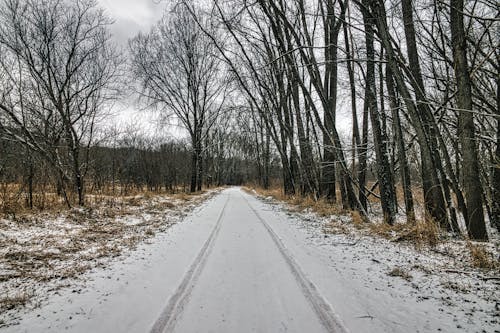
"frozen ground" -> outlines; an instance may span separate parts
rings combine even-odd
[[[75,294],[80,292],[87,279],[92,278],[92,274],[84,274],[90,270],[99,272],[108,267],[112,261],[123,261],[141,242],[148,242],[157,233],[164,231],[179,221],[202,202],[212,196],[214,192],[210,191],[200,195],[155,195],[120,197],[108,197],[90,198],[92,202],[89,208],[58,212],[32,213],[16,214],[0,220],[0,327],[18,324],[23,314],[46,304],[47,298],[60,293],[62,288]]]
[[[358,230],[347,216],[320,217],[310,212],[296,212],[294,208],[268,197],[261,198],[263,214],[284,240],[287,247],[308,273],[352,332],[500,332],[500,273],[498,269],[485,271],[473,268],[470,262],[470,254],[464,241],[444,241],[434,248],[424,247],[418,251],[412,244],[390,241],[383,238],[367,234],[366,230]],[[488,246],[499,261],[499,245],[497,240]]]
[[[109,263],[105,268],[95,267],[84,274],[77,285],[59,289],[36,307],[17,312],[17,325],[2,328],[0,332],[235,332],[462,332],[494,332],[499,329],[499,303],[498,272],[473,270],[464,262],[468,260],[461,251],[462,246],[448,242],[433,250],[416,250],[410,246],[363,234],[349,225],[349,221],[338,218],[343,227],[343,233],[325,233],[325,228],[331,224],[331,218],[320,218],[311,213],[290,212],[285,205],[251,196],[237,187],[224,191],[199,207],[182,222],[175,224]]]

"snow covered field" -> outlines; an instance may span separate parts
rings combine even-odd
[[[0,327],[15,325],[24,314],[46,304],[47,300],[65,290],[78,295],[83,289],[87,279],[91,279],[94,272],[107,271],[111,262],[119,262],[136,253],[135,249],[139,244],[150,243],[155,234],[163,232],[181,220],[203,201],[213,196],[215,192],[209,191],[199,196],[177,195],[172,196],[158,195],[117,198],[110,197],[85,209],[75,208],[66,212],[25,214],[0,220]]]
[[[1,312],[5,325],[0,332],[149,332],[173,331],[178,332],[321,332],[328,331],[343,332],[498,332],[500,325],[498,270],[483,271],[472,267],[465,243],[446,241],[436,247],[416,250],[414,246],[403,242],[392,242],[357,229],[347,217],[320,217],[310,212],[295,212],[287,205],[268,198],[257,198],[236,187],[224,191],[194,209],[183,221],[164,228],[144,241],[136,241],[136,248],[129,248],[113,259],[94,259],[92,268],[74,276],[47,283],[45,288],[38,290],[37,303]],[[2,292],[16,290],[9,280],[22,282],[22,278],[11,278],[1,284]],[[166,221],[172,218],[173,211],[165,209]],[[498,242],[489,249],[498,255]],[[2,239],[7,237],[2,226]],[[130,225],[140,224],[128,219]],[[69,227],[68,234],[77,232]],[[172,219],[180,221],[180,215]]]

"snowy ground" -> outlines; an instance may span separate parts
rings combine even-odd
[[[80,292],[88,276],[84,273],[90,270],[96,271],[107,268],[112,260],[121,261],[142,242],[147,242],[158,233],[164,231],[182,219],[203,201],[212,196],[215,192],[207,192],[201,195],[192,196],[183,194],[171,196],[157,195],[122,197],[100,197],[98,202],[85,209],[76,208],[69,211],[60,212],[24,214],[0,220],[0,327],[4,326],[15,325],[24,314],[45,304],[48,298],[58,294],[62,288],[76,294]]]
[[[257,199],[237,187],[222,192],[195,209],[183,222],[175,224],[138,245],[135,250],[128,250],[102,267],[95,265],[78,279],[68,278],[70,286],[52,291],[34,307],[7,311],[7,320],[15,320],[17,325],[0,328],[0,332],[173,332],[394,332],[499,332],[499,280],[489,279],[500,275],[496,270],[483,271],[471,268],[465,244],[458,242],[444,242],[433,249],[425,248],[417,251],[412,245],[372,236],[354,227],[347,217],[320,217],[310,212],[291,211],[288,206],[268,198]],[[498,243],[490,249],[498,255]]]
[[[434,247],[423,247],[417,250],[413,244],[393,241],[372,235],[368,230],[356,228],[349,216],[320,217],[309,211],[297,212],[296,208],[268,197],[259,197],[266,205],[261,208],[267,212],[267,217],[280,235],[288,240],[287,246],[312,274],[313,278],[344,321],[353,332],[436,332],[500,332],[500,273],[498,269],[483,270],[472,267],[469,249],[465,241],[443,241]],[[486,247],[500,261],[499,242],[497,238]],[[329,266],[332,270],[327,273],[318,265]]]

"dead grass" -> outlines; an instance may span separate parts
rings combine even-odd
[[[352,233],[351,232],[347,225],[341,222],[336,220],[332,220],[324,225],[322,229],[324,234],[344,234],[348,235]]]
[[[385,223],[369,223],[356,211],[345,211],[339,205],[322,198],[316,200],[310,196],[303,197],[299,196],[285,196],[281,188],[275,187],[266,190],[258,187],[244,187],[243,189],[251,194],[256,193],[263,197],[271,197],[276,200],[288,203],[291,207],[291,210],[301,212],[308,209],[322,217],[336,216],[350,214],[353,225],[356,229],[367,230],[368,234],[381,236],[392,241],[404,241],[412,243],[418,248],[425,246],[435,247],[439,241],[439,229],[436,224],[431,221],[422,220],[412,224],[404,223],[406,224],[398,223],[392,226]],[[349,228],[339,222],[333,221],[325,225],[324,230],[325,233],[350,233]]]
[[[47,283],[55,287],[69,283],[64,281],[77,278],[90,269],[106,263],[109,258],[118,256],[126,250],[135,248],[142,242],[154,236],[159,232],[168,228],[200,203],[214,195],[218,191],[210,192],[203,191],[192,195],[178,194],[169,196],[150,194],[99,201],[101,203],[82,208],[64,209],[60,211],[24,212],[5,218],[0,218],[0,289],[6,291],[0,301],[0,312],[6,311],[12,308],[25,305],[29,299],[28,295],[5,296],[9,290],[35,290]]]
[[[345,211],[337,204],[329,202],[323,198],[316,200],[309,196],[305,197],[297,196],[286,196],[280,188],[275,187],[267,190],[257,187],[254,188],[244,187],[244,190],[252,194],[255,193],[263,197],[271,197],[276,200],[288,203],[291,207],[291,210],[301,212],[308,209],[322,217],[345,215],[349,214],[354,227],[369,235],[373,235],[380,236],[395,242],[407,242],[413,244],[419,249],[426,246],[434,247],[440,242],[440,231],[437,225],[431,221],[427,220],[419,220],[412,224],[406,223],[398,223],[391,225],[384,223],[369,223],[356,211]],[[326,233],[340,233],[351,234],[350,228],[341,222],[334,220],[325,225],[322,230]]]
[[[354,226],[358,229],[359,229],[363,228],[366,224],[365,223],[366,221],[361,215],[358,211],[351,211],[350,213],[352,220]]]
[[[375,223],[367,224],[371,233],[385,238],[395,242],[405,241],[414,244],[416,248],[421,248],[425,246],[435,247],[439,242],[440,239],[439,228],[434,222],[427,220],[419,220],[412,224],[406,223],[399,223],[392,225],[385,223]]]
[[[27,204],[25,189],[21,184],[15,183],[7,183],[9,184],[2,183],[0,186],[0,213],[8,217],[17,216],[15,215],[36,211],[59,211],[67,208],[65,203],[63,197],[57,195],[54,187],[50,186],[42,186],[33,193],[33,209],[29,208]]]
[[[400,267],[396,267],[387,273],[390,276],[396,277],[400,277],[407,281],[411,281],[413,278],[409,272],[405,269]]]
[[[24,306],[28,303],[30,299],[30,295],[27,295],[29,294],[22,292],[24,293],[20,293],[13,295],[9,295],[0,297],[0,312],[10,310],[20,306]]]
[[[245,191],[251,194],[255,191],[259,195],[265,197],[271,197],[276,200],[285,202],[291,205],[293,211],[303,211],[308,209],[322,217],[334,215],[345,214],[346,212],[337,204],[330,202],[324,198],[315,199],[312,195],[307,196],[293,195],[294,196],[285,195],[281,189],[276,187],[268,189],[243,187]]]
[[[444,288],[458,292],[462,294],[466,294],[470,293],[471,286],[469,285],[463,285],[453,281],[443,281],[439,284]]]
[[[476,244],[470,241],[467,241],[467,247],[469,251],[472,265],[477,268],[491,270],[500,267],[499,261],[494,259],[494,256],[486,250],[485,246],[480,244]]]
[[[0,183],[0,217],[13,218],[25,214],[44,212],[50,212],[54,213],[68,210],[67,204],[62,196],[57,194],[56,188],[52,185],[43,185],[38,186],[33,194],[33,209],[27,206],[26,194],[25,189],[22,184],[16,183]],[[128,206],[137,207],[141,206],[144,202],[159,196],[168,196],[175,200],[190,201],[194,198],[207,192],[204,190],[193,193],[187,193],[185,188],[179,187],[167,191],[163,189],[156,191],[152,191],[148,189],[133,187],[112,186],[108,184],[102,189],[97,191],[91,188],[87,189],[85,197],[86,206],[90,207],[97,206],[106,206],[110,207],[127,205]],[[76,202],[76,194],[69,192],[67,194],[70,202]]]
[[[323,226],[323,233],[328,234],[343,234],[350,235],[352,234],[352,230],[347,224],[343,222],[339,219],[334,218]],[[349,211],[352,219],[353,225],[356,229],[366,229],[366,224],[359,212],[354,211]]]

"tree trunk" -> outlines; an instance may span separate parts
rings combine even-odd
[[[264,160],[264,166],[263,185],[264,189],[269,189],[270,185],[270,174],[269,176],[270,168],[270,135],[268,131],[266,131],[265,139],[264,154],[263,158]]]
[[[197,186],[196,190],[199,191],[203,190],[202,189],[203,179],[203,160],[202,156],[201,151],[198,151],[197,154],[198,161],[197,162],[198,167],[197,174]]]
[[[301,115],[299,92],[299,88],[297,80],[293,79],[291,86],[291,94],[293,101],[293,108],[295,112],[298,140],[299,140],[301,168],[304,181],[302,192],[304,195],[313,194],[315,197],[317,194],[317,187],[315,181],[316,178],[314,174],[315,170],[314,165],[312,150],[309,140],[306,138],[302,114]],[[288,74],[293,78],[293,73]]]
[[[84,206],[84,188],[83,177],[81,173],[80,167],[79,152],[79,147],[74,147],[72,148],[73,170],[74,182],[78,197],[78,205],[80,206]]]
[[[28,173],[27,177],[28,195],[27,199],[28,207],[33,210],[33,204],[34,176],[34,168],[33,161],[31,157],[32,156],[28,156]]]
[[[408,223],[415,223],[415,217],[413,197],[411,187],[411,182],[410,171],[407,159],[405,148],[404,140],[399,113],[399,103],[396,97],[394,82],[389,67],[386,67],[386,84],[392,111],[393,125],[398,159],[400,168],[401,180],[403,190],[405,206],[405,210]]]
[[[368,105],[371,121],[376,154],[377,174],[379,182],[381,203],[384,216],[384,221],[391,225],[395,222],[396,206],[396,199],[393,178],[388,157],[387,144],[387,138],[382,129],[381,118],[377,104],[376,93],[375,71],[374,56],[375,58],[374,45],[373,18],[363,11],[363,15],[365,30],[365,37],[367,58],[366,81],[366,88],[367,92],[365,96],[368,98]],[[366,6],[367,1],[364,1]]]
[[[492,183],[491,185],[492,191],[491,223],[500,233],[500,75],[497,79],[497,97],[497,129],[496,148],[494,157],[492,163]]]
[[[450,23],[455,79],[457,87],[456,102],[456,106],[459,110],[459,135],[462,153],[462,162],[463,182],[465,193],[468,217],[466,222],[468,233],[470,238],[476,240],[488,240],[484,217],[484,211],[482,199],[482,190],[475,135],[475,128],[472,110],[472,101],[471,82],[467,60],[466,49],[467,48],[463,23],[463,16],[464,4],[463,0],[450,0]]]
[[[204,173],[203,166],[203,158],[202,154],[203,152],[202,141],[198,139],[198,143],[196,146],[197,169],[196,184],[196,191],[200,191],[202,190],[203,180],[203,171]]]
[[[84,187],[83,178],[79,171],[75,178],[75,182],[77,190],[78,196],[78,205],[80,206],[84,206],[85,201],[84,198]]]
[[[350,89],[351,107],[351,113],[353,125],[352,130],[353,130],[352,137],[352,156],[351,160],[352,166],[352,174],[355,175],[357,171],[356,164],[356,156],[361,143],[358,121],[357,109],[356,100],[356,85],[354,76],[353,61],[348,61],[346,65],[348,72]],[[350,25],[346,21],[343,25],[344,39],[346,53],[349,58],[354,59],[354,53],[351,49],[351,35],[349,32]]]
[[[414,126],[420,148],[421,159],[422,163],[421,168],[422,181],[424,193],[425,208],[426,218],[434,221],[443,228],[451,230],[448,220],[443,191],[443,185],[440,180],[438,170],[440,164],[434,163],[439,160],[439,155],[437,149],[432,149],[432,144],[428,141],[432,139],[429,135],[428,130],[426,125],[430,119],[423,120],[421,112],[417,109],[410,92],[406,85],[402,71],[394,49],[392,45],[392,39],[388,30],[384,2],[380,0],[371,0],[374,16],[377,20],[378,33],[382,44],[386,52],[388,65],[390,68],[401,96],[405,103],[413,126]]]
[[[437,140],[438,135],[432,113],[426,101],[426,94],[421,71],[416,41],[416,37],[413,16],[413,0],[402,0],[402,9],[405,35],[407,46],[407,53],[409,61],[409,70],[411,73],[411,83],[414,88],[416,99],[416,107],[418,110],[426,139],[426,143],[433,154],[427,156],[423,159],[422,170],[422,179],[424,191],[424,196],[427,192],[426,204],[428,202],[431,216],[439,222],[442,214],[435,208],[441,206],[440,201],[444,202],[443,191],[446,193],[450,191],[445,188],[447,185],[439,174],[444,174],[442,167],[438,149]],[[453,230],[455,225],[452,213],[452,224],[442,221],[439,223],[447,230]],[[428,153],[424,152],[425,156]]]
[[[362,136],[361,143],[358,150],[359,160],[358,174],[359,192],[359,200],[360,204],[365,211],[367,210],[367,203],[366,184],[367,164],[368,142],[368,123],[369,113],[367,92],[365,89],[365,102],[363,108],[362,131]]]
[[[196,151],[195,147],[194,149],[195,144],[193,142],[193,149],[191,161],[191,175],[190,192],[192,193],[196,192],[197,184],[198,184],[197,180],[198,172],[198,167],[197,162],[198,164],[198,159]]]
[[[334,120],[331,111],[324,115],[324,125],[329,135],[323,136],[323,145],[324,149],[322,165],[322,169],[321,192],[322,196],[326,197],[329,201],[336,202],[336,191],[335,168],[335,147],[331,139],[332,134],[332,129],[335,125],[334,126],[335,121]]]
[[[329,135],[323,137],[324,153],[323,158],[322,195],[332,202],[336,202],[336,163],[338,159],[337,149],[339,149],[335,142],[332,142],[333,134],[336,123],[337,84],[338,77],[337,52],[338,35],[341,27],[341,23],[337,21],[335,10],[335,3],[331,0],[326,0],[326,17],[324,25],[325,51],[325,65],[324,88],[324,93],[326,97],[326,106],[324,116],[324,127]],[[345,10],[342,10],[339,20],[345,18]]]

